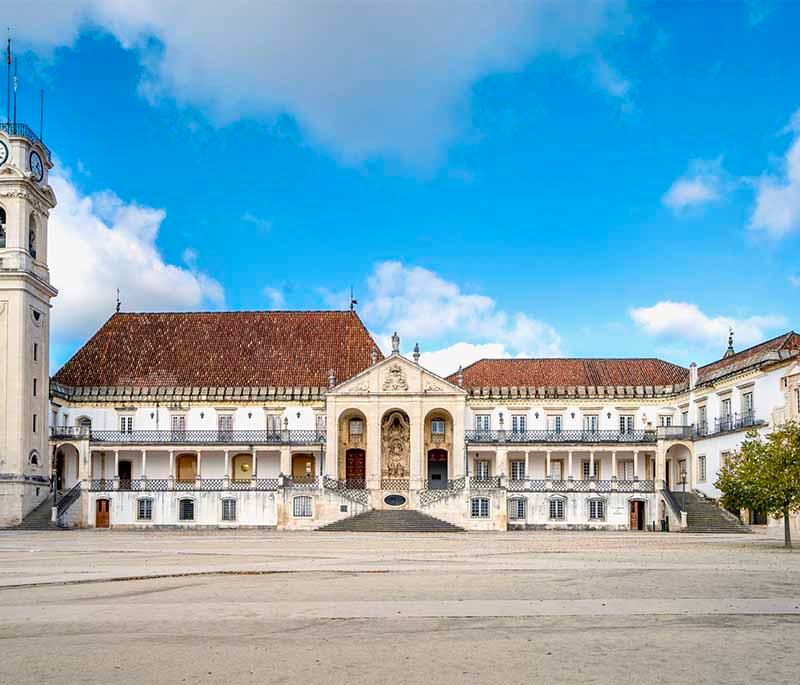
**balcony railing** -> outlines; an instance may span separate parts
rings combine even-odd
[[[661,426],[657,427],[657,438],[660,440],[678,440],[682,439],[691,440],[694,436],[694,431],[692,426],[683,426],[674,425],[670,426]]]
[[[493,431],[474,431],[465,431],[465,439],[467,443],[486,444],[574,444],[578,443],[597,444],[638,443],[654,443],[657,439],[656,430],[635,430],[629,431],[607,430],[561,430],[505,431],[501,430]]]
[[[148,430],[118,431],[92,430],[90,437],[91,443],[100,443],[124,445],[204,445],[213,444],[236,445],[301,445],[324,444],[326,435],[324,431],[308,430],[283,430],[277,431],[255,430],[186,430],[182,431],[162,430]]]
[[[0,124],[0,130],[10,136],[22,137],[33,143],[37,143],[41,145],[46,154],[48,161],[51,161],[51,152],[48,147],[44,144],[40,138],[27,124],[8,122],[4,122]]]
[[[78,426],[50,426],[50,437],[53,439],[88,439],[90,436],[90,430],[88,427]]]
[[[508,492],[588,492],[607,493],[616,491],[628,493],[639,492],[654,492],[655,484],[653,480],[619,480],[615,479],[607,480],[575,480],[528,479],[522,480],[509,481],[507,487]]]
[[[751,412],[740,414],[733,414],[720,417],[715,420],[713,426],[703,423],[693,427],[693,431],[694,437],[699,438],[707,437],[719,434],[747,429],[760,426],[766,423],[763,419],[759,419]]]
[[[173,491],[238,491],[247,490],[274,491],[280,488],[280,479],[276,478],[237,480],[221,478],[180,480],[169,478],[111,479],[93,479],[89,481],[89,491],[123,491],[146,492]]]

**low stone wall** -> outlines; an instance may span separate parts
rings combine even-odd
[[[339,520],[365,512],[369,507],[353,501],[334,491],[315,488],[284,488],[282,496],[278,495],[281,500],[278,509],[278,528],[288,530],[314,530]],[[295,497],[312,497],[312,517],[295,516]]]
[[[49,482],[45,477],[30,477],[16,476],[12,474],[0,474],[0,526],[13,526],[18,524],[31,512],[35,509],[46,499],[51,496]]]

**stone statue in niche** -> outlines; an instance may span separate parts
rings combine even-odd
[[[408,384],[405,373],[402,367],[398,362],[389,366],[384,380],[383,387],[383,391],[408,391]]]
[[[410,426],[407,418],[401,411],[395,411],[386,417],[382,424],[382,477],[396,479],[408,478],[409,473],[410,435]]]

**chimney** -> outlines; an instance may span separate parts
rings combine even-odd
[[[689,389],[694,390],[696,386],[698,379],[698,370],[696,362],[692,362],[689,369]]]

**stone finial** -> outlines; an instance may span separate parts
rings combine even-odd
[[[371,365],[373,365],[377,364],[378,358],[378,351],[376,347],[373,347],[370,354],[371,360]]]
[[[695,388],[698,380],[698,368],[696,363],[692,362],[689,369],[689,389],[692,390]]]
[[[415,345],[413,352],[413,358],[415,363],[419,365],[420,353],[420,349],[418,341]]]
[[[462,366],[460,365],[457,371],[456,378],[456,382],[459,387],[463,388],[464,379],[463,370]]]
[[[735,354],[733,346],[733,340],[734,332],[732,326],[730,329],[729,327],[728,347],[725,353],[724,358],[730,357]]]
[[[336,383],[336,375],[334,369],[330,369],[328,373],[328,387],[331,388],[335,387]]]
[[[399,354],[400,342],[399,334],[395,331],[391,338],[392,350],[392,354]]]

